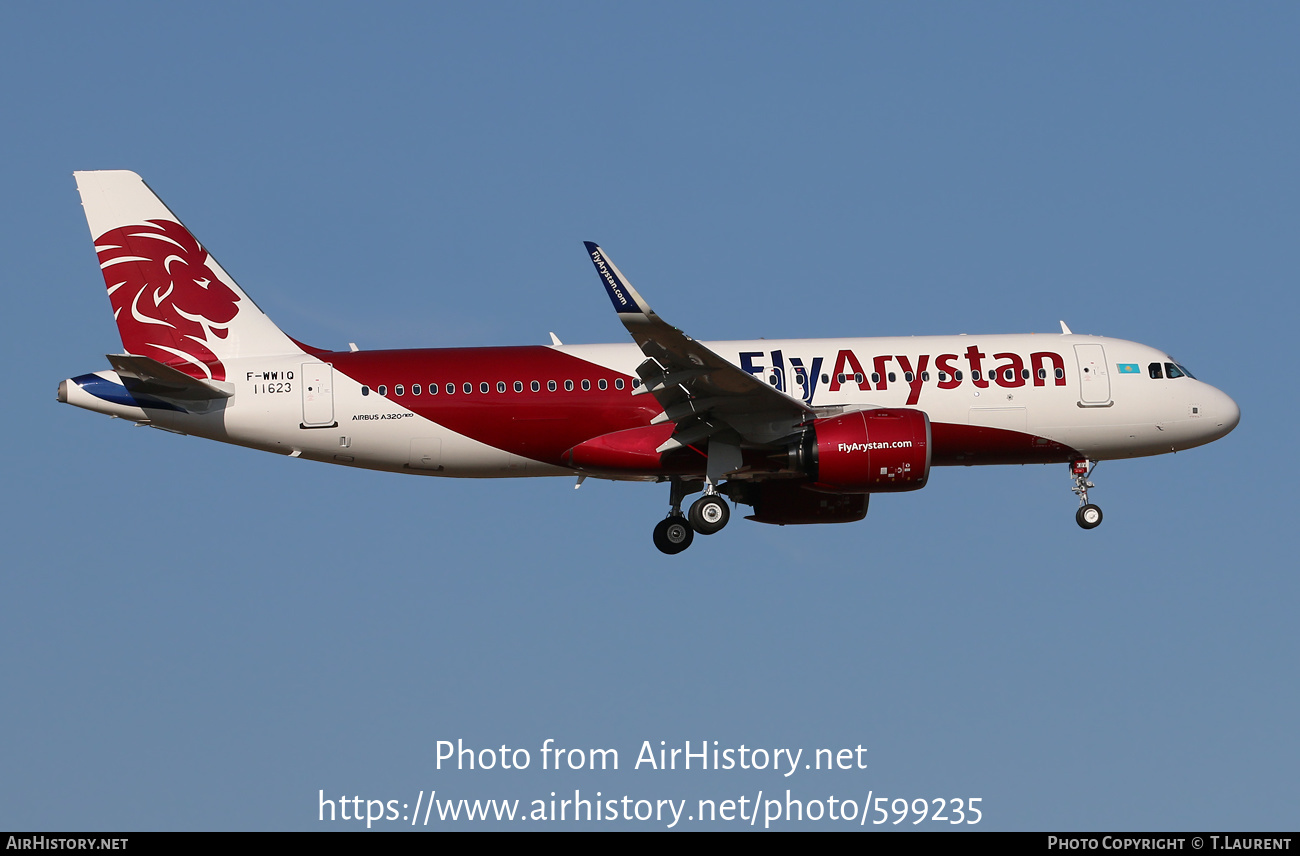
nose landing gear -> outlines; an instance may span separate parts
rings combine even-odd
[[[1080,506],[1076,513],[1076,521],[1082,529],[1095,529],[1102,521],[1103,517],[1101,509],[1088,501],[1088,489],[1096,487],[1089,479],[1090,474],[1096,467],[1098,463],[1087,459],[1079,459],[1071,463],[1071,476],[1074,483],[1072,490],[1080,499]]]
[[[1086,504],[1080,507],[1076,513],[1076,520],[1079,526],[1085,529],[1090,529],[1094,528],[1100,524],[1103,518],[1102,511],[1097,505],[1091,504]]]

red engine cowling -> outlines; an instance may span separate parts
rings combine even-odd
[[[802,444],[804,467],[811,478],[811,489],[836,493],[900,492],[919,489],[927,483],[930,466],[931,436],[929,417],[922,411],[906,409],[878,409],[850,412],[836,417],[816,420],[809,429]]]

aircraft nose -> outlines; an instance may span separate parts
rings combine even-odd
[[[1240,420],[1240,408],[1233,399],[1221,391],[1214,389],[1214,396],[1210,413],[1213,418],[1216,429],[1216,438],[1224,436],[1231,432],[1238,424]]]

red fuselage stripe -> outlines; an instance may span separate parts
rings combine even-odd
[[[652,395],[632,396],[632,377],[544,346],[435,349],[341,352],[312,352],[377,395],[381,385],[388,400],[464,436],[520,456],[558,466],[566,466],[565,453],[581,443],[603,435],[649,424],[662,409]],[[1024,433],[989,427],[934,422],[932,432],[932,465],[1045,463],[1073,460],[1079,454],[1066,446]],[[515,381],[522,383],[522,392],[515,392]],[[540,391],[532,391],[532,381],[538,381]],[[616,380],[622,380],[624,389],[616,389]],[[437,394],[430,394],[431,385],[437,385]]]

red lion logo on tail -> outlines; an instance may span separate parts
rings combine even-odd
[[[112,229],[94,241],[120,334],[128,353],[151,357],[200,379],[225,380],[225,367],[207,344],[228,337],[229,325],[239,311],[240,297],[208,267],[209,254],[181,224],[165,220],[152,220],[145,224]]]

